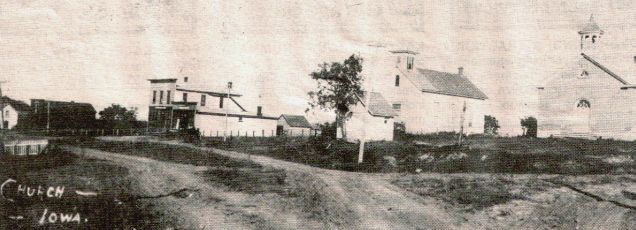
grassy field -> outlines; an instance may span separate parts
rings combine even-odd
[[[431,172],[454,173],[470,172],[489,173],[539,173],[580,175],[589,174],[611,174],[636,173],[636,142],[630,142],[610,140],[552,139],[513,137],[509,138],[474,135],[466,138],[463,146],[454,145],[457,135],[450,134],[406,136],[392,142],[368,142],[365,148],[365,158],[363,164],[357,164],[358,144],[319,138],[287,138],[283,137],[267,138],[234,138],[227,142],[223,142],[218,139],[204,139],[204,144],[213,147],[269,156],[276,158],[310,165],[323,168],[351,171],[370,172]]]
[[[53,148],[47,155],[23,157],[3,156],[0,160],[0,178],[4,181],[12,179],[17,182],[6,185],[5,196],[15,201],[13,202],[5,198],[0,200],[0,229],[16,229],[35,228],[64,229],[72,228],[87,229],[107,228],[112,229],[151,228],[162,227],[154,222],[158,217],[147,211],[145,204],[132,199],[133,187],[127,178],[128,172],[125,168],[120,167],[101,161],[81,158],[76,155]],[[36,188],[41,185],[45,191],[50,186],[64,186],[64,192],[61,198],[49,198],[43,194],[30,197],[24,194],[17,196],[17,184]],[[80,224],[76,221],[61,223],[60,213],[70,214],[74,217],[78,212],[80,217]],[[97,196],[86,197],[75,194],[77,190],[97,192]],[[50,217],[54,211],[57,217]]]

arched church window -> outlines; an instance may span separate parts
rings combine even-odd
[[[579,100],[577,104],[577,108],[580,108],[587,109],[591,108],[591,104],[588,100],[584,99],[580,99],[582,100]]]
[[[593,37],[592,35],[592,43],[595,43],[595,41],[597,37],[595,34]]]

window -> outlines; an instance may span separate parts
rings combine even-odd
[[[183,93],[183,102],[187,102],[187,98],[188,94],[187,93]]]
[[[407,69],[410,70],[413,68],[414,57],[407,57]]]
[[[159,104],[162,104],[163,102],[163,95],[164,91],[160,91],[159,102]]]
[[[591,104],[588,100],[584,99],[580,100],[579,100],[577,104],[577,108],[580,108],[587,109],[591,108]]]
[[[262,106],[257,106],[257,116],[262,116]]]
[[[219,108],[223,108],[224,101],[224,97],[220,97],[219,106]]]
[[[401,111],[401,104],[395,103],[397,104],[393,104],[392,106],[394,111],[395,110],[397,112]]]
[[[205,106],[206,102],[206,95],[201,95],[201,101],[200,105],[203,106]]]
[[[171,91],[169,90],[167,91],[166,104],[171,104]]]
[[[400,77],[401,76],[397,75],[395,77],[395,86],[398,87],[399,87],[400,83]]]
[[[153,93],[152,104],[156,104],[156,101],[157,91],[153,91]]]
[[[239,122],[243,122],[243,117],[241,116],[239,116]]]
[[[184,77],[184,82],[188,82],[188,77]]]

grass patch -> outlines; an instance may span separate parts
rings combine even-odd
[[[458,178],[443,179],[423,178],[408,178],[394,181],[395,184],[421,196],[427,196],[437,198],[459,207],[461,209],[472,212],[484,209],[496,205],[506,203],[514,199],[523,199],[523,195],[511,193],[510,187],[515,182],[505,179],[499,178],[495,178],[491,180],[481,180]]]
[[[208,180],[222,184],[234,191],[243,192],[251,194],[278,193],[277,194],[285,195],[288,194],[289,187],[286,181],[286,174],[284,170],[269,168],[232,168],[220,167],[207,170],[204,174]]]
[[[100,150],[104,151],[137,156],[163,161],[200,166],[210,166],[234,168],[246,167],[249,168],[260,168],[261,166],[250,161],[246,160],[240,160],[215,154],[203,152],[203,151],[187,147],[156,143],[138,142],[119,142],[97,141],[83,141],[81,146]]]
[[[236,137],[225,143],[217,138],[204,138],[204,143],[208,146],[253,154],[265,155],[279,159],[330,169],[364,172],[431,172],[454,173],[470,172],[489,173],[542,173],[575,175],[598,174],[613,174],[636,173],[636,143],[610,140],[597,140],[521,138],[516,137],[510,138],[475,135],[466,136],[464,146],[453,145],[457,138],[457,134],[449,133],[423,135],[405,135],[399,141],[387,142],[368,142],[365,147],[365,157],[362,164],[357,164],[358,152],[358,144],[318,137],[302,138],[273,137],[269,138]]]

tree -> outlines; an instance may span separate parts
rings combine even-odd
[[[487,115],[483,118],[485,119],[484,128],[484,132],[485,134],[496,135],[498,134],[498,130],[500,127],[498,123],[498,120],[493,116]]]
[[[351,116],[350,107],[355,106],[359,101],[358,96],[363,94],[362,84],[363,78],[360,74],[362,70],[362,58],[356,55],[352,55],[342,63],[336,62],[319,64],[320,69],[309,74],[317,83],[317,89],[308,93],[310,100],[309,105],[312,109],[318,107],[324,110],[334,111],[336,114],[336,124],[341,129],[343,137],[346,137],[345,123]]]
[[[112,104],[112,105],[99,112],[100,118],[100,120],[111,121],[137,121],[136,117],[137,113],[136,109],[133,109],[129,110],[122,106],[118,104]]]
[[[523,136],[526,137],[537,137],[537,119],[533,117],[530,116],[520,120],[522,121],[520,122],[523,130]]]

